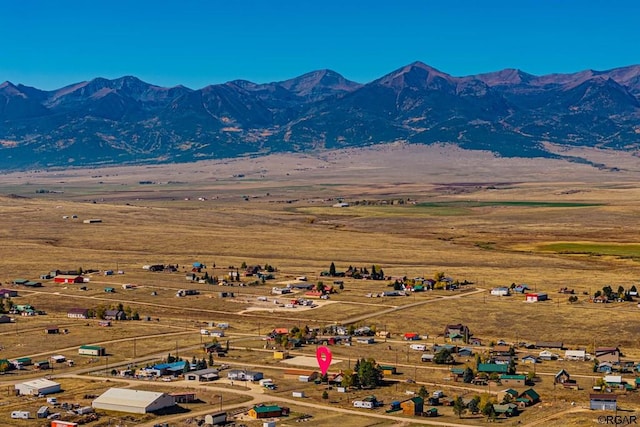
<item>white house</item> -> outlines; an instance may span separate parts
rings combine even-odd
[[[558,358],[558,356],[550,351],[546,350],[539,352],[539,358],[543,360],[553,360]]]
[[[621,385],[623,381],[622,380],[622,376],[618,375],[605,375],[603,379],[608,385],[612,385],[616,386],[617,385]]]
[[[491,295],[498,296],[509,296],[510,294],[510,289],[506,287],[496,287],[498,288],[493,288],[491,291]]]
[[[377,405],[377,399],[373,396],[369,396],[363,399],[353,401],[353,406],[357,408],[374,409]]]
[[[584,350],[566,350],[565,353],[565,360],[580,361],[585,361],[586,359],[586,351]]]

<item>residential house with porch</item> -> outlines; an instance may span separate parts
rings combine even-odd
[[[452,341],[462,341],[466,343],[469,342],[471,335],[469,328],[465,325],[461,324],[452,324],[445,327],[444,335],[445,339],[449,339]]]
[[[532,388],[531,388],[524,391],[520,394],[516,400],[518,406],[522,407],[526,407],[534,405],[540,401],[540,397],[538,393]]]
[[[117,321],[122,320],[126,320],[126,315],[124,311],[120,310],[106,310],[104,314],[104,320],[112,320]]]
[[[621,352],[618,347],[599,347],[595,349],[595,358],[600,362],[620,363]]]
[[[83,308],[72,308],[68,310],[67,315],[68,318],[83,319],[87,319],[89,316],[89,309]]]

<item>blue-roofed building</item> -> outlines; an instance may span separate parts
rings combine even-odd
[[[177,376],[183,374],[186,368],[187,362],[185,361],[178,361],[178,362],[158,364],[146,369],[148,373],[153,375],[160,376],[168,375]]]

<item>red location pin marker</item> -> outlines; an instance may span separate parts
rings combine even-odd
[[[319,367],[323,376],[326,374],[331,364],[332,358],[332,354],[329,348],[325,347],[326,346],[322,346],[317,348],[316,352],[316,356]]]

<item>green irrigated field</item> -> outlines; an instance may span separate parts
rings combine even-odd
[[[564,242],[560,243],[552,243],[537,246],[539,251],[550,251],[562,254],[575,254],[597,256],[613,256],[623,258],[630,258],[637,259],[640,255],[640,244],[597,243]]]

